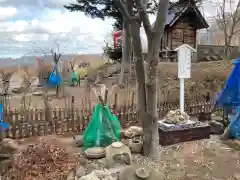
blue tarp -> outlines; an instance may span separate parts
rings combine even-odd
[[[48,81],[48,85],[49,84],[53,86],[57,86],[61,84],[60,83],[62,82],[62,78],[61,77],[57,72],[55,67],[50,74]]]
[[[3,105],[1,103],[0,106],[0,131],[4,131],[8,129],[9,127],[9,125],[7,123],[3,122],[4,118],[4,114],[2,113],[4,113],[3,109]]]
[[[230,108],[238,106],[240,106],[240,57],[238,57],[238,58],[234,63],[235,67],[234,67],[232,72],[229,77],[223,89],[219,95],[216,102],[216,107],[225,108]]]
[[[4,115],[3,112],[4,114],[3,107],[3,106],[4,105],[0,104],[0,122],[4,120],[3,117],[4,119]]]
[[[0,131],[4,131],[8,129],[9,127],[8,123],[2,122],[0,122]]]
[[[229,127],[230,133],[230,137],[234,138],[235,139],[240,139],[240,107],[238,107],[237,110],[237,114],[234,116],[233,117],[231,120]]]
[[[218,97],[215,106],[218,107],[223,108],[227,111],[231,112],[233,109],[237,107],[237,111],[235,115],[231,117],[229,127],[230,136],[235,139],[240,139],[240,57],[238,57],[238,58],[234,63],[235,66],[232,71],[224,87]]]

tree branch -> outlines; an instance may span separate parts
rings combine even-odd
[[[122,15],[125,22],[130,23],[133,19],[133,18],[128,11],[127,7],[126,6],[123,2],[122,0],[114,0],[114,2],[118,8]]]
[[[169,1],[170,0],[160,0],[159,5],[158,3],[158,8],[155,24],[153,30],[153,32],[156,32],[162,29],[161,26],[165,26],[165,21],[168,9]],[[163,29],[164,31],[164,28]]]
[[[153,58],[153,54],[157,55],[155,53],[159,52],[160,46],[160,39],[161,39],[164,32],[165,25],[165,21],[168,9],[169,1],[170,0],[160,0],[159,4],[158,5],[158,9],[156,18],[154,27],[153,28],[152,34],[153,34],[150,42],[148,42],[148,53],[146,58],[148,62],[151,58],[151,55]]]
[[[238,0],[237,6],[236,9],[235,9],[233,14],[231,13],[230,13],[232,17],[232,25],[230,33],[230,36],[233,36],[234,35],[234,31],[236,26],[240,19],[238,17],[239,8],[240,4],[240,0]]]
[[[143,22],[143,26],[145,30],[148,40],[150,40],[150,38],[152,34],[152,26],[151,26],[147,11],[145,6],[144,5],[142,0],[135,0],[136,6],[138,10],[140,17]]]
[[[232,35],[236,35],[236,34],[240,33],[240,28],[236,30],[232,33]]]

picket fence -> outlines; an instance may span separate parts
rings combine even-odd
[[[82,133],[87,126],[91,118],[91,111],[82,109],[70,108],[66,109],[52,109],[52,118],[46,119],[44,110],[40,109],[36,109],[30,110],[24,113],[20,111],[14,109],[9,111],[6,111],[4,117],[4,121],[8,123],[10,127],[9,130],[1,134],[1,136],[17,139],[32,137],[37,136],[43,136],[53,134],[78,133]],[[125,106],[117,109],[112,109],[112,112],[118,117],[122,127],[125,128],[131,125],[138,125],[140,124],[136,107],[134,106]],[[207,113],[211,112],[212,104],[211,102],[199,102],[201,103],[186,104],[185,110],[189,115],[194,116],[198,116],[202,112]],[[178,109],[178,104],[170,103],[163,103],[158,105],[158,117],[163,118],[169,110]]]

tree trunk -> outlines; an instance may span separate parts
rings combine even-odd
[[[130,25],[128,25],[124,23],[123,27],[124,27],[123,31],[122,52],[121,69],[119,81],[119,84],[122,85],[124,80],[123,77],[124,79],[124,74],[126,71],[127,73],[129,68],[128,67],[129,63],[131,60],[131,56],[132,52],[131,47],[131,42],[130,29]]]
[[[155,157],[157,155],[159,143],[159,139],[157,122],[158,118],[157,113],[157,95],[156,91],[157,81],[157,70],[159,58],[160,45],[163,33],[164,33],[165,21],[166,16],[169,2],[167,0],[165,1],[160,1],[155,25],[152,32],[151,39],[149,39],[148,48],[148,53],[146,59],[148,63],[147,78],[146,83],[147,105],[147,112],[149,116],[149,118],[147,122],[146,121],[147,126],[152,127],[148,131],[149,136],[148,138],[150,143],[148,149],[145,149],[144,155],[149,156]]]
[[[225,44],[224,49],[223,60],[228,60],[229,56],[229,50],[230,44],[228,39],[227,42]]]
[[[119,85],[122,85],[124,80],[124,73],[129,70],[128,69],[129,62],[131,62],[132,55],[132,51],[131,34],[131,28],[130,24],[126,23],[123,23],[123,33],[122,48],[122,52],[121,69],[119,81]],[[128,0],[126,3],[129,13],[133,12],[132,11],[132,5],[133,1],[132,0]]]
[[[138,109],[140,122],[142,122],[144,136],[143,139],[143,150],[145,155],[149,155],[148,154],[149,147],[151,143],[151,126],[148,124],[151,124],[151,120],[150,122],[149,119],[147,112],[147,104],[146,93],[145,78],[144,65],[144,61],[143,57],[142,50],[140,35],[140,26],[141,25],[136,22],[131,24],[131,31],[132,35],[134,56],[135,64],[136,75],[137,83],[137,90]]]
[[[48,88],[46,87],[44,87],[44,92],[43,96],[44,104],[45,117],[46,121],[50,122],[51,124],[52,122],[52,111],[51,106],[49,102],[48,95]]]
[[[157,60],[151,61],[156,65],[149,65],[148,81],[146,84],[147,104],[147,111],[149,115],[150,115],[148,120],[146,123],[149,128],[148,128],[149,140],[150,143],[148,149],[146,149],[144,153],[149,156],[150,155],[154,157],[157,153],[157,148],[159,145],[159,138],[157,126],[157,118],[158,120],[157,111],[157,97],[156,88],[157,82],[156,80],[157,72],[158,58],[155,55],[153,58],[157,59]]]
[[[138,9],[138,15],[133,18],[126,9],[126,5],[121,2],[120,0],[116,0],[116,4],[119,6],[119,10],[121,11],[126,22],[131,23],[131,34],[133,46],[135,65],[137,83],[138,97],[138,111],[140,120],[142,121],[144,137],[143,138],[143,150],[145,156],[154,156],[159,143],[158,141],[157,124],[157,114],[156,79],[158,60],[158,55],[160,47],[160,44],[165,25],[165,20],[168,8],[169,0],[161,0],[158,5],[158,9],[157,16],[154,27],[152,29],[146,10],[146,4],[149,0],[141,1],[134,1]],[[142,21],[147,36],[148,42],[148,51],[146,60],[148,64],[147,84],[145,78],[144,65],[144,61],[142,51],[142,47],[140,35],[140,29]]]

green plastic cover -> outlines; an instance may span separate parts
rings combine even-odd
[[[72,76],[71,80],[72,78],[72,83],[77,83],[78,79],[77,73],[76,72],[72,72]]]
[[[109,106],[103,106],[99,104],[97,104],[96,106],[95,104],[94,112],[91,120],[89,123],[87,128],[84,133],[84,148],[85,150],[92,147],[105,147],[115,142],[120,140],[120,123],[117,117],[111,113]]]

